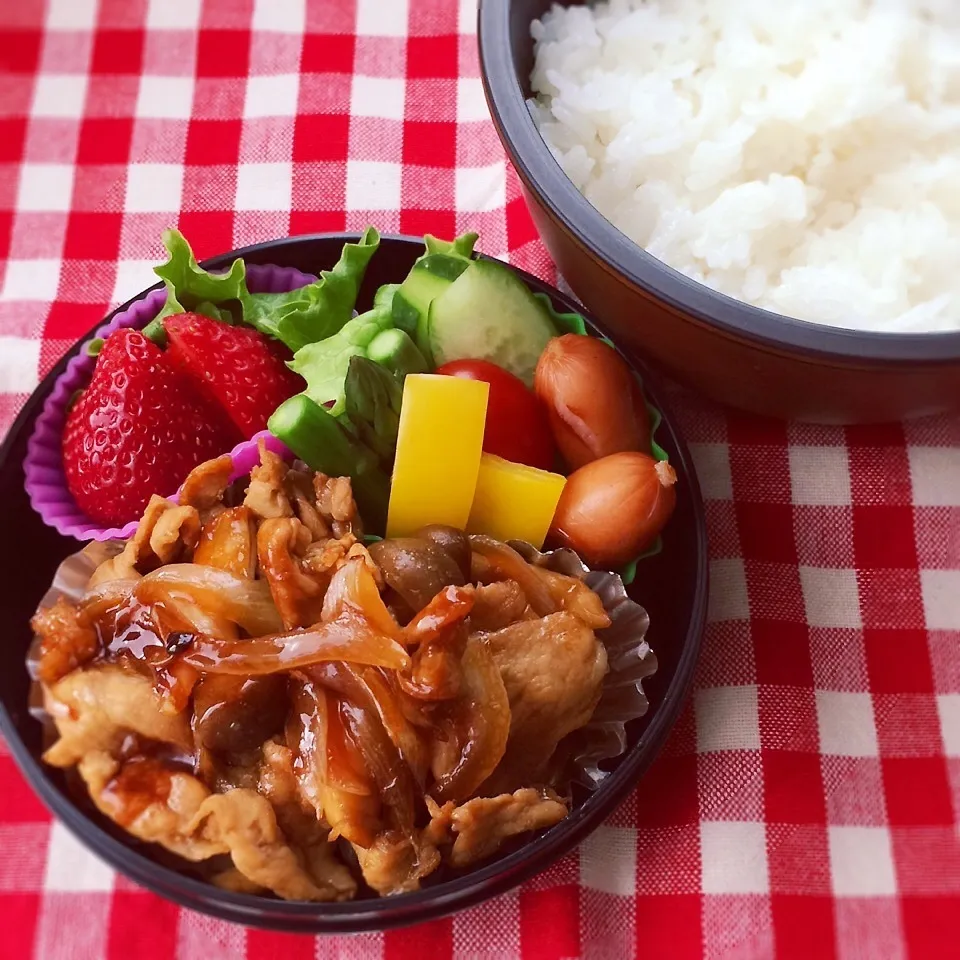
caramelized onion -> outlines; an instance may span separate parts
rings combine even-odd
[[[401,692],[396,689],[390,677],[381,670],[373,667],[360,667],[343,662],[332,662],[309,669],[309,676],[319,684],[376,712],[384,729],[408,766],[420,788],[424,784],[428,763],[425,746],[419,734],[404,711]]]
[[[510,706],[503,680],[486,641],[478,637],[468,639],[462,660],[463,678],[462,690],[448,717],[446,729],[452,749],[442,749],[439,763],[434,763],[435,785],[431,794],[438,803],[466,800],[490,776],[504,755],[510,730]]]
[[[408,644],[428,644],[434,641],[445,631],[463,621],[470,613],[474,604],[475,592],[472,586],[447,586],[435,595],[404,629],[404,638]]]
[[[309,770],[324,815],[334,832],[362,847],[369,847],[382,827],[381,801],[392,813],[393,825],[409,835],[413,833],[415,812],[413,783],[410,770],[400,752],[387,734],[374,705],[366,701],[365,685],[359,676],[332,664],[307,673],[308,681],[300,686],[297,698],[303,720],[300,747],[305,770]],[[323,677],[360,695],[357,700],[330,692],[319,682]]]
[[[287,633],[236,640],[219,640],[202,634],[192,637],[181,658],[202,672],[254,676],[259,676],[300,669],[323,662],[338,660],[393,669],[406,669],[410,663],[409,655],[396,641],[377,630],[362,617],[351,610],[346,610],[335,620]]]
[[[130,600],[139,581],[138,579],[116,579],[102,582],[87,590],[78,605],[79,609],[87,623],[93,623],[113,613],[117,612]]]
[[[473,586],[460,587],[449,586],[436,595],[404,630],[406,641],[417,645],[409,674],[399,673],[398,680],[401,688],[409,695],[421,700],[441,700],[454,698],[459,693],[462,681],[461,660],[467,635],[464,621],[473,608],[475,593]]]
[[[320,759],[319,770],[325,786],[339,792],[366,797],[377,797],[377,789],[366,766],[364,752],[348,734],[342,709],[342,702],[338,697],[317,691],[317,696],[325,705],[322,715],[326,723],[325,750]]]
[[[220,640],[233,640],[240,637],[236,625],[219,611],[215,613],[198,603],[181,596],[174,600],[161,600],[148,608],[160,636],[165,637],[172,633],[202,634]]]
[[[343,564],[332,577],[324,599],[321,617],[325,621],[336,620],[345,610],[353,610],[361,614],[374,627],[388,637],[400,637],[400,628],[383,601],[372,573],[361,557],[355,557]]]
[[[345,731],[373,777],[383,802],[392,812],[395,826],[409,836],[413,832],[415,816],[413,782],[411,772],[397,748],[388,736],[375,711],[349,699],[342,699],[338,707]]]
[[[364,846],[371,845],[382,825],[380,817],[380,801],[375,785],[353,743],[346,735],[337,698],[309,681],[301,680],[293,684],[292,695],[295,716],[288,728],[288,743],[297,755],[295,767],[303,795],[313,804],[318,816],[322,815],[331,826],[330,840],[342,835],[351,842]]]
[[[188,706],[190,698],[201,675],[193,666],[180,661],[174,660],[155,669],[155,684],[161,696],[161,711],[168,714],[182,713]]]
[[[511,579],[518,583],[526,596],[530,605],[539,616],[544,616],[557,611],[559,607],[543,580],[538,576],[530,564],[515,550],[506,544],[484,535],[471,535],[470,540],[472,549],[486,560],[494,579],[501,580]]]
[[[197,564],[170,564],[160,567],[137,582],[133,595],[143,604],[191,602],[210,615],[223,618],[239,626],[252,636],[279,632],[283,627],[266,582],[241,579],[225,571]]]

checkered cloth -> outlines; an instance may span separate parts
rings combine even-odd
[[[0,956],[47,960],[268,958],[490,957],[851,958],[957,957],[960,880],[960,418],[850,430],[783,424],[723,412],[678,389],[673,398],[699,468],[710,526],[713,585],[707,634],[694,694],[663,754],[629,800],[570,857],[523,888],[467,913],[408,931],[317,939],[250,931],[184,911],[134,887],[83,850],[39,805],[4,752],[0,757]],[[482,248],[552,280],[554,270],[538,240],[487,114],[478,77],[474,0],[70,0],[0,0],[0,433],[63,351],[113,306],[152,282],[162,228],[177,222],[201,257],[286,234],[377,226],[410,234],[479,230]]]

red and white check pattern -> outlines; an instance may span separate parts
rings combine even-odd
[[[42,810],[5,753],[0,756],[0,956],[44,960],[380,957],[598,958],[946,958],[960,955],[960,419],[849,429],[788,425],[730,414],[677,390],[674,399],[698,464],[709,516],[713,584],[708,631],[694,695],[666,749],[631,799],[571,857],[515,893],[450,919],[404,932],[317,939],[248,931],[181,910],[136,888],[85,852]],[[406,233],[480,231],[482,248],[551,279],[554,271],[534,231],[483,104],[474,34],[474,0],[0,0],[0,433],[60,354],[112,307],[152,281],[162,227],[177,222],[202,257],[255,241],[304,232],[378,227]]]

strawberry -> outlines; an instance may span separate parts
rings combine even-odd
[[[66,483],[78,506],[97,522],[120,525],[138,517],[152,494],[172,495],[193,467],[232,448],[241,438],[228,418],[196,390],[190,378],[174,367],[164,353],[138,331],[126,329],[114,332],[103,344],[90,383],[69,412],[61,441]]]
[[[229,325],[198,314],[184,313],[167,317],[163,322],[169,341],[168,354],[173,363],[199,383],[207,396],[219,403],[247,439],[266,428],[268,418],[282,402],[305,389],[304,380],[287,367],[273,343],[251,328]]]

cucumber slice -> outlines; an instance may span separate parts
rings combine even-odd
[[[481,359],[491,361],[514,374],[531,387],[537,362],[548,341],[557,335],[548,312],[520,279],[503,265],[493,260],[479,260],[474,262],[431,304],[429,316],[429,345],[434,362],[439,366],[449,361],[463,359]]]
[[[413,336],[417,345],[428,360],[428,313],[431,302],[446,290],[449,285],[460,276],[469,265],[470,261],[458,255],[437,253],[426,255],[415,264],[394,297],[392,311],[395,325]]]

